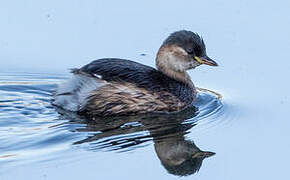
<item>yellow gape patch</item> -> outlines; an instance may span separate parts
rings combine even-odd
[[[204,64],[204,61],[198,57],[196,56],[193,57],[199,62],[199,63]]]

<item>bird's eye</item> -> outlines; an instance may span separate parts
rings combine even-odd
[[[193,49],[191,48],[187,48],[186,51],[188,54],[193,54]]]
[[[196,47],[194,50],[196,55],[199,56],[202,54],[202,51],[200,47]]]

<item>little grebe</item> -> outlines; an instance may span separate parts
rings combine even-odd
[[[87,115],[91,117],[98,116],[119,115],[140,114],[150,112],[174,112],[179,111],[192,104],[196,97],[196,88],[185,70],[193,69],[202,64],[213,66],[217,66],[217,63],[209,58],[206,54],[206,49],[203,39],[197,34],[190,31],[181,30],[173,33],[163,42],[157,54],[156,61],[157,69],[134,62],[129,60],[110,58],[96,60],[86,65],[79,69],[72,69],[73,75],[71,79],[60,85],[56,91],[54,97],[53,104],[69,111],[76,111],[81,114]]]

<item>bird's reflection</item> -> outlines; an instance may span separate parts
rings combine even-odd
[[[196,116],[198,112],[195,107],[190,107],[181,112],[173,114],[152,114],[124,117],[126,116],[115,117],[97,118],[92,121],[74,114],[59,110],[59,112],[63,118],[70,119],[70,123],[81,123],[86,125],[85,127],[76,129],[75,130],[79,132],[93,132],[93,135],[91,135],[82,140],[75,142],[74,144],[90,143],[90,150],[107,150],[128,151],[146,144],[145,142],[153,140],[156,153],[165,169],[171,174],[180,176],[184,176],[192,174],[198,171],[200,168],[204,159],[215,154],[214,152],[201,151],[192,140],[187,139],[185,136],[189,131],[193,127],[197,124],[191,119]]]
[[[156,140],[154,140],[154,145],[156,153],[162,164],[166,168],[168,172],[175,175],[184,176],[192,174],[198,171],[200,168],[204,159],[211,156],[215,154],[214,152],[202,151],[195,145],[193,141],[189,140],[186,140],[183,133],[180,132],[175,135],[168,138],[164,138]]]

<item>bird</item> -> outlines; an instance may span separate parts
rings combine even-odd
[[[205,43],[203,39],[199,34],[186,30],[180,30],[170,34],[161,45],[156,56],[156,68],[144,65],[131,60],[115,58],[104,58],[96,60],[80,68],[71,69],[72,77],[68,80],[58,85],[53,97],[52,104],[67,111],[72,111],[88,117],[100,117],[121,115],[132,115],[150,113],[169,113],[178,112],[187,107],[192,106],[197,96],[197,89],[186,71],[197,67],[201,65],[218,66],[216,62],[207,56]]]

